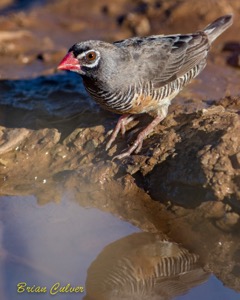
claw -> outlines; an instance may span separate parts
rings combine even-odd
[[[120,130],[121,130],[122,135],[124,135],[126,131],[125,126],[134,119],[134,116],[132,116],[128,114],[125,114],[120,117],[114,130],[109,141],[108,142],[106,146],[106,150],[108,150],[111,146],[112,144],[115,140]]]
[[[120,160],[121,159],[125,157],[127,157],[131,155],[137,147],[137,150],[140,145],[140,147],[139,152],[142,146],[142,142],[140,142],[139,146],[137,142],[136,142],[128,149],[129,150],[121,154],[114,156],[113,160],[118,159]]]
[[[164,116],[159,115],[142,131],[138,134],[137,138],[132,146],[125,152],[114,157],[113,160],[118,159],[122,159],[122,158],[130,156],[135,150],[136,153],[140,152],[140,151],[142,147],[143,141],[148,134],[152,132],[153,128],[162,121],[163,117]]]

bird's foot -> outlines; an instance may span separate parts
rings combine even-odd
[[[153,131],[154,127],[162,121],[163,117],[160,115],[159,115],[142,131],[138,134],[137,138],[131,147],[125,152],[114,157],[113,160],[118,159],[122,159],[122,158],[130,156],[134,151],[137,153],[139,153],[142,147],[143,141],[147,135]]]
[[[130,156],[134,151],[137,153],[141,150],[143,142],[143,139],[145,138],[141,138],[139,133],[139,135],[137,139],[134,143],[128,150],[128,151],[125,152],[121,154],[114,156],[112,160],[118,159],[122,159],[122,158]]]
[[[126,130],[125,126],[129,123],[134,119],[134,116],[132,116],[128,114],[125,114],[120,117],[114,130],[109,141],[108,142],[106,146],[106,150],[108,150],[111,146],[112,144],[115,140],[120,130],[121,130],[122,135],[124,135],[126,131]]]

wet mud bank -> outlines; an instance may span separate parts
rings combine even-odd
[[[61,172],[85,170],[84,175],[90,181],[103,183],[127,176],[154,199],[164,203],[174,204],[189,208],[198,207],[202,202],[215,201],[220,201],[230,206],[238,214],[240,210],[239,180],[240,176],[240,139],[239,135],[240,123],[239,113],[240,97],[226,98],[196,112],[186,114],[180,110],[170,114],[156,129],[154,133],[144,141],[143,147],[140,153],[121,160],[113,160],[114,156],[127,148],[139,130],[149,122],[150,116],[140,116],[139,122],[129,129],[125,138],[119,136],[111,149],[107,152],[105,147],[118,116],[99,109],[84,92],[80,82],[77,86],[78,76],[57,75],[53,77],[34,79],[30,84],[40,89],[37,96],[32,97],[32,91],[22,91],[19,97],[19,89],[24,85],[29,85],[28,81],[15,82],[15,90],[8,91],[13,84],[7,81],[1,85],[6,90],[6,102],[12,97],[13,105],[8,104],[2,105],[0,150],[1,156],[1,172],[3,180],[1,190],[4,195],[5,184],[8,187],[12,178],[14,183],[19,180],[38,177],[43,178],[48,169],[48,178],[52,177]],[[61,91],[51,87],[59,81],[65,82],[65,86]],[[82,100],[82,110],[77,115],[73,112]],[[50,109],[47,102],[42,101],[46,93],[51,100]],[[71,105],[63,105],[68,102],[71,97]],[[35,164],[37,160],[41,161],[41,165]],[[41,85],[46,86],[40,90]],[[17,100],[21,96],[21,102]]]
[[[116,121],[117,117],[96,108],[83,92],[80,98],[89,104],[81,114],[59,117],[57,110],[51,115],[45,110],[37,109],[39,98],[33,105],[34,109],[14,108],[6,105],[1,108],[13,117],[1,121],[8,124],[1,127],[0,167],[1,179],[1,195],[35,195],[40,206],[50,202],[59,202],[63,193],[69,191],[76,202],[85,207],[95,207],[113,214],[130,222],[145,231],[154,232],[160,231],[200,256],[207,270],[211,271],[229,286],[238,290],[239,286],[239,277],[238,270],[240,266],[238,257],[239,247],[239,171],[239,131],[240,127],[239,112],[239,98],[227,98],[207,108],[191,113],[175,112],[170,114],[151,136],[145,140],[141,153],[119,161],[112,161],[112,156],[127,147],[127,142],[134,138],[136,132],[133,127],[127,134],[125,139],[119,137],[113,147],[106,153],[105,146],[109,138],[108,133]],[[58,95],[62,95],[64,91],[53,93],[57,105]],[[16,116],[21,116],[19,125],[16,127]],[[141,120],[142,125],[149,120],[147,116]]]
[[[71,45],[79,40],[96,38],[110,41],[129,37],[135,34],[173,33],[193,31],[204,27],[216,17],[234,11],[235,19],[239,19],[239,5],[234,1],[214,1],[205,5],[191,5],[186,1],[134,1],[132,5],[123,0],[108,4],[102,1],[91,0],[92,15],[87,14],[88,8],[87,2],[79,11],[77,1],[59,1],[44,5],[38,9],[31,8],[26,12],[15,11],[0,18],[1,29],[0,36],[1,75],[0,88],[1,97],[0,108],[0,195],[36,195],[40,206],[50,202],[59,202],[63,193],[70,192],[76,202],[85,207],[96,207],[129,221],[143,230],[151,232],[162,232],[175,241],[200,255],[206,269],[210,269],[227,285],[239,291],[240,265],[239,253],[240,175],[240,69],[236,59],[239,55],[239,22],[235,22],[231,29],[213,45],[207,69],[173,101],[168,116],[144,142],[141,152],[120,161],[111,159],[130,145],[139,130],[152,119],[147,116],[140,116],[137,123],[130,124],[125,138],[119,136],[109,151],[104,150],[111,131],[117,121],[118,116],[100,109],[85,92],[80,77],[74,74],[56,73],[56,66]]]

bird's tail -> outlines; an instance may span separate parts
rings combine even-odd
[[[207,35],[209,39],[210,44],[221,34],[229,27],[232,25],[233,21],[233,17],[230,13],[229,15],[226,15],[219,18],[210,24],[203,30]]]

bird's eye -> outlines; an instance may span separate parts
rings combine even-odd
[[[97,54],[96,56],[96,52],[92,51],[90,53],[89,51],[86,55],[86,58],[88,62],[93,62],[96,58]]]

